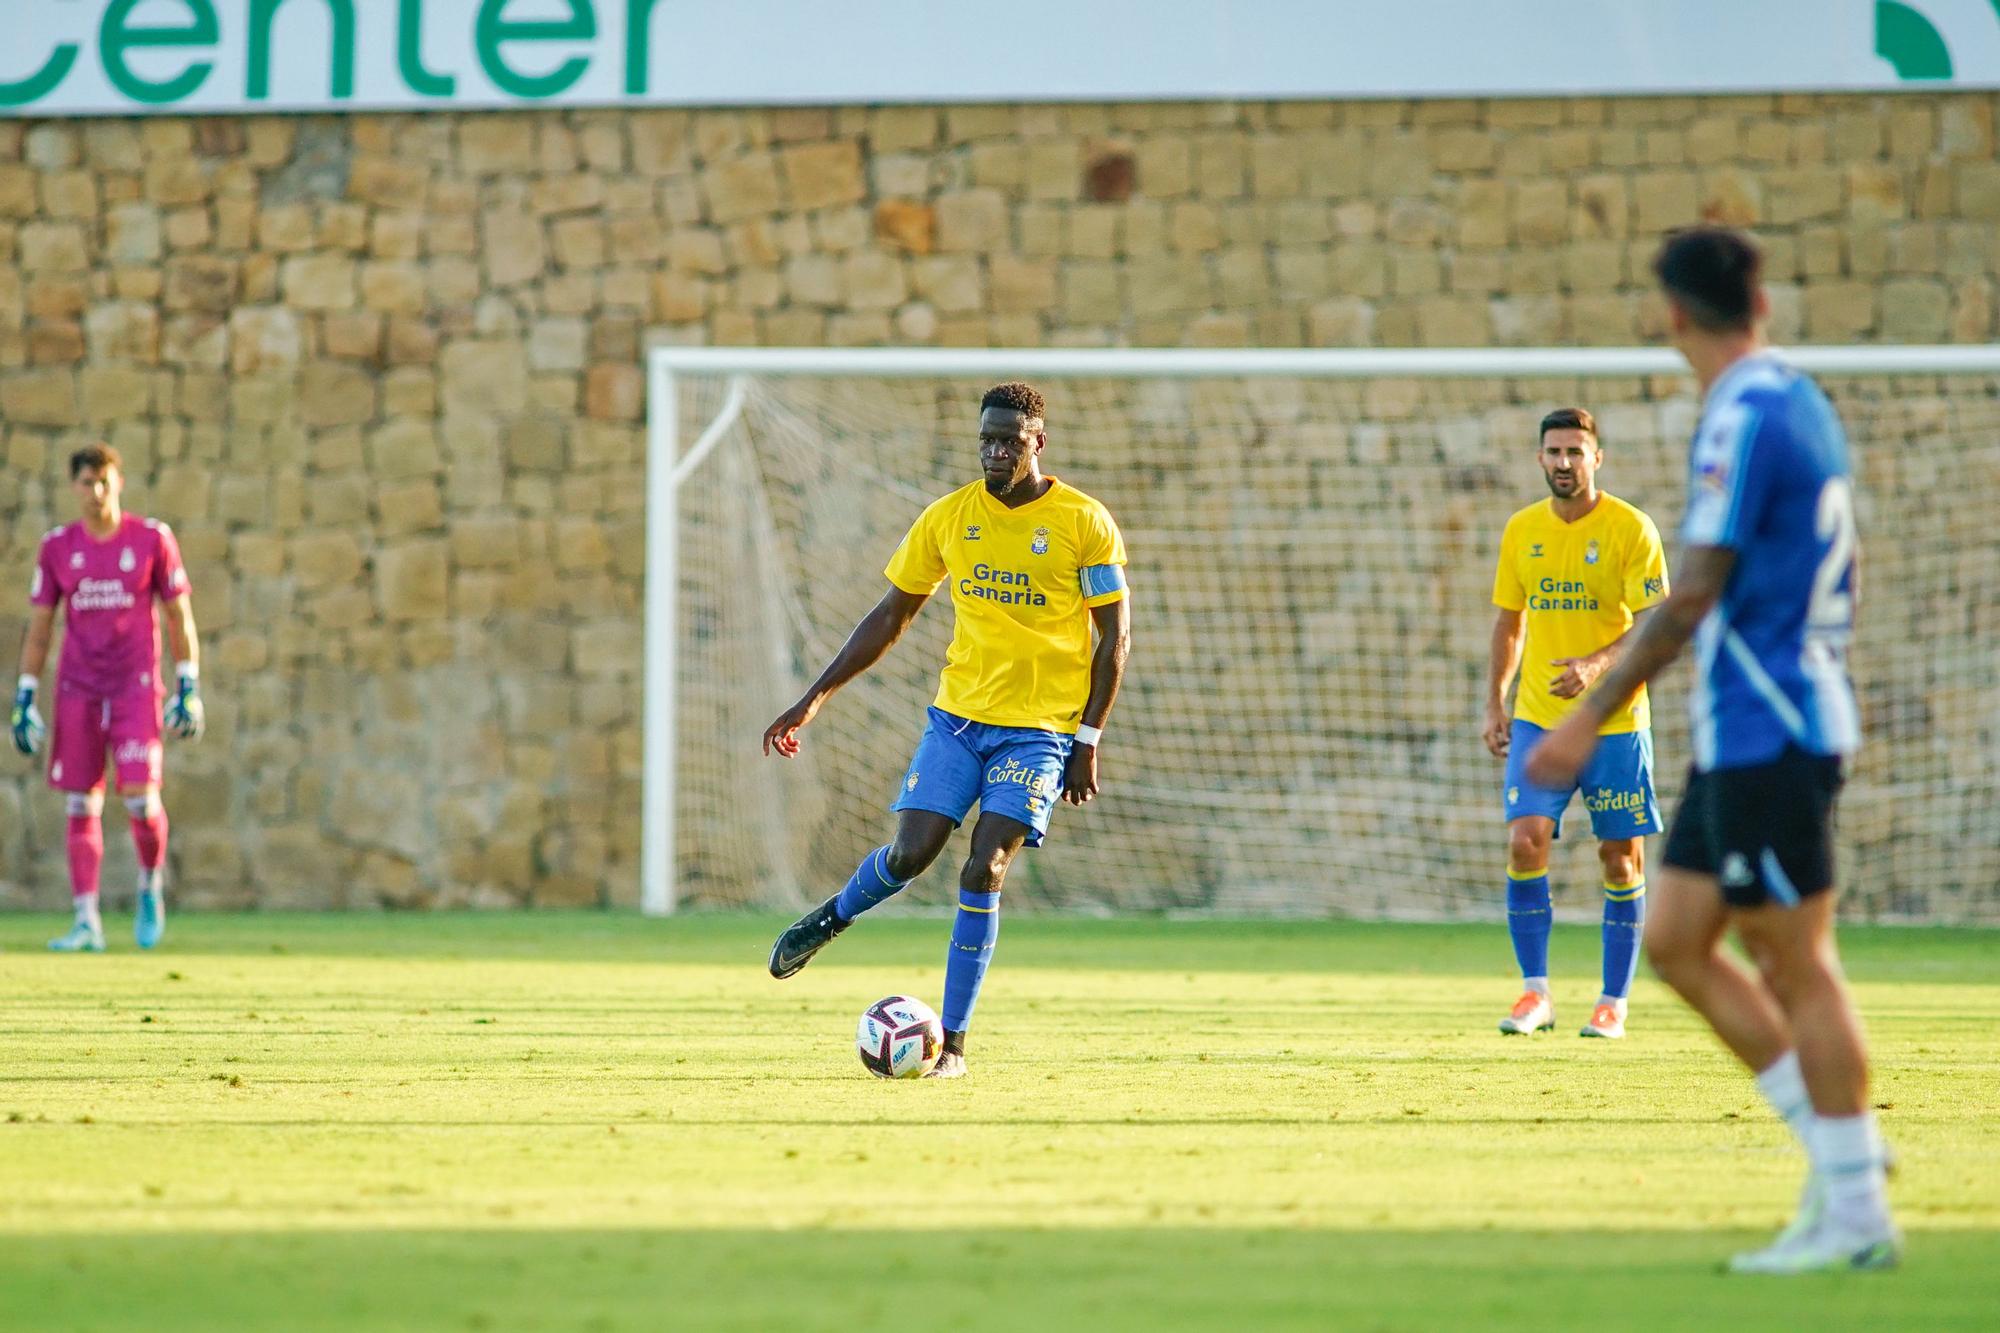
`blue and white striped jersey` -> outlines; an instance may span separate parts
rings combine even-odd
[[[1684,546],[1729,547],[1737,558],[1726,588],[1696,635],[1696,677],[1691,699],[1695,767],[1703,772],[1773,761],[1789,743],[1817,755],[1849,755],[1860,743],[1859,715],[1845,660],[1852,627],[1857,542],[1847,442],[1835,410],[1815,382],[1772,352],[1764,350],[1733,363],[1711,387],[1690,453],[1690,496],[1681,535]]]

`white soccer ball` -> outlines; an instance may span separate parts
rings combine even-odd
[[[872,1074],[882,1078],[921,1078],[935,1066],[942,1051],[943,1031],[940,1018],[926,1003],[907,996],[891,995],[870,1006],[860,1018],[855,1042],[862,1062]]]

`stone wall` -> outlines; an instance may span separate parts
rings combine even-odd
[[[1982,342],[1994,336],[2000,193],[1991,95],[1885,97],[1077,106],[0,122],[0,554],[0,645],[15,643],[36,540],[73,512],[63,461],[77,443],[106,438],[130,461],[129,505],[173,522],[189,559],[206,647],[211,736],[168,757],[178,893],[195,904],[628,903],[636,892],[644,345],[648,343],[1313,345],[1631,343],[1658,331],[1644,266],[1662,229],[1705,216],[1755,228],[1767,243],[1782,339]],[[0,781],[0,901],[50,906],[63,897],[61,811],[23,764]],[[130,857],[115,829],[108,882],[116,893]]]

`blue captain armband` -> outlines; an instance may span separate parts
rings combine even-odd
[[[1079,574],[1082,593],[1086,601],[1112,594],[1125,592],[1127,588],[1123,565],[1094,565],[1082,567]]]

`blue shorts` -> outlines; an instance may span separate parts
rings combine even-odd
[[[1531,784],[1523,774],[1527,756],[1546,732],[1534,723],[1514,718],[1504,780],[1504,816],[1508,821],[1525,816],[1544,816],[1554,820],[1559,838],[1563,815],[1573,795],[1580,790],[1590,813],[1593,833],[1599,840],[1628,839],[1658,832],[1662,826],[1652,779],[1653,756],[1650,730],[1599,737],[1599,745],[1576,783],[1554,788]]]
[[[1016,820],[1032,828],[1025,845],[1039,847],[1062,789],[1064,773],[1074,740],[1070,735],[1041,729],[1001,727],[978,723],[932,707],[927,710],[927,722],[892,811],[923,810],[942,814],[960,824],[976,800],[984,813],[996,813]]]

